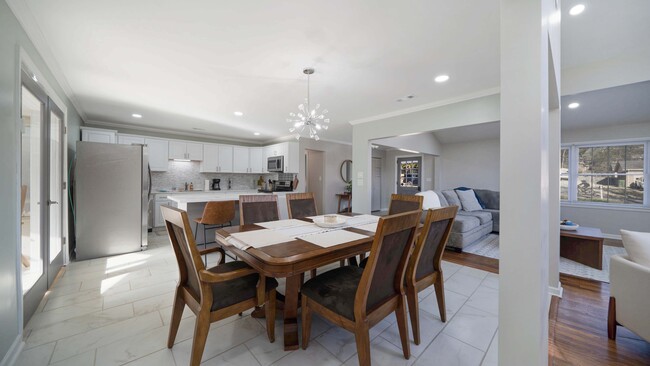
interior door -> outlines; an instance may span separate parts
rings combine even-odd
[[[64,196],[63,179],[64,175],[63,170],[63,162],[64,120],[62,111],[48,97],[48,107],[49,111],[48,126],[48,138],[49,164],[48,168],[49,188],[49,196],[47,201],[48,211],[48,254],[49,263],[47,264],[48,270],[48,275],[47,286],[50,287],[56,275],[62,266],[63,262],[62,248],[63,246],[63,201],[66,197]]]
[[[397,159],[397,182],[396,193],[399,194],[412,195],[421,191],[421,167],[422,157],[401,157]]]
[[[378,158],[372,158],[372,190],[371,211],[377,211],[381,210],[381,188],[382,166],[382,159]]]

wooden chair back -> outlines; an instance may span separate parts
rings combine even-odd
[[[258,223],[259,222],[263,222],[279,220],[279,214],[277,202],[277,195],[271,194],[267,195],[240,195],[239,198],[240,220],[241,225]]]
[[[441,270],[441,263],[442,255],[451,231],[458,208],[457,206],[450,206],[441,208],[428,210],[425,222],[411,257],[407,271],[407,280],[413,283],[423,278]]]
[[[187,212],[167,205],[162,205],[161,210],[172,247],[176,257],[180,275],[179,282],[179,287],[185,288],[198,303],[203,302],[212,303],[212,295],[211,291],[204,291],[199,278],[199,272],[205,269],[205,267],[198,250],[193,236],[188,217]]]
[[[355,297],[355,307],[354,311],[356,319],[365,319],[367,313],[389,301],[404,295],[404,282],[406,267],[421,212],[417,210],[384,217],[380,218],[368,260],[359,284]]]
[[[228,201],[211,201],[206,203],[202,216],[199,222],[204,225],[219,225],[224,224],[230,222],[234,219],[235,215],[235,206],[236,202],[232,200]]]
[[[302,218],[314,216],[318,215],[314,196],[313,192],[307,192],[305,193],[297,193],[287,194],[286,196],[288,211],[288,216],[290,219],[295,218]]]
[[[388,214],[390,215],[417,210],[422,210],[423,200],[423,196],[411,195],[392,194],[389,205],[389,210]]]

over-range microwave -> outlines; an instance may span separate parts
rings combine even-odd
[[[267,161],[267,168],[268,172],[283,172],[284,170],[284,156],[276,156],[272,157],[269,157]]]

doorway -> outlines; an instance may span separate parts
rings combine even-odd
[[[371,169],[372,169],[372,182],[371,211],[377,211],[381,210],[381,190],[382,168],[382,159],[373,157]]]
[[[323,205],[323,186],[324,164],[324,154],[322,151],[312,150],[305,150],[306,184],[305,192],[313,192],[317,209],[318,212],[322,214],[325,212]]]
[[[419,157],[403,157],[397,158],[397,181],[396,194],[413,195],[421,191],[421,177],[422,157],[418,156]]]
[[[65,188],[63,184],[64,178],[63,166],[64,130],[64,114],[47,95],[40,85],[31,78],[26,72],[22,72],[21,79],[21,188],[20,192],[21,206],[21,259],[24,317],[24,325],[31,318],[47,289],[51,285],[63,264],[63,214],[62,210]]]

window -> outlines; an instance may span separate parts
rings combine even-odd
[[[568,147],[562,147],[560,155],[560,187],[561,199],[566,201],[577,202],[622,205],[648,205],[648,198],[644,190],[647,179],[647,150],[648,142],[639,142],[635,143],[627,143],[595,145],[579,145]]]

